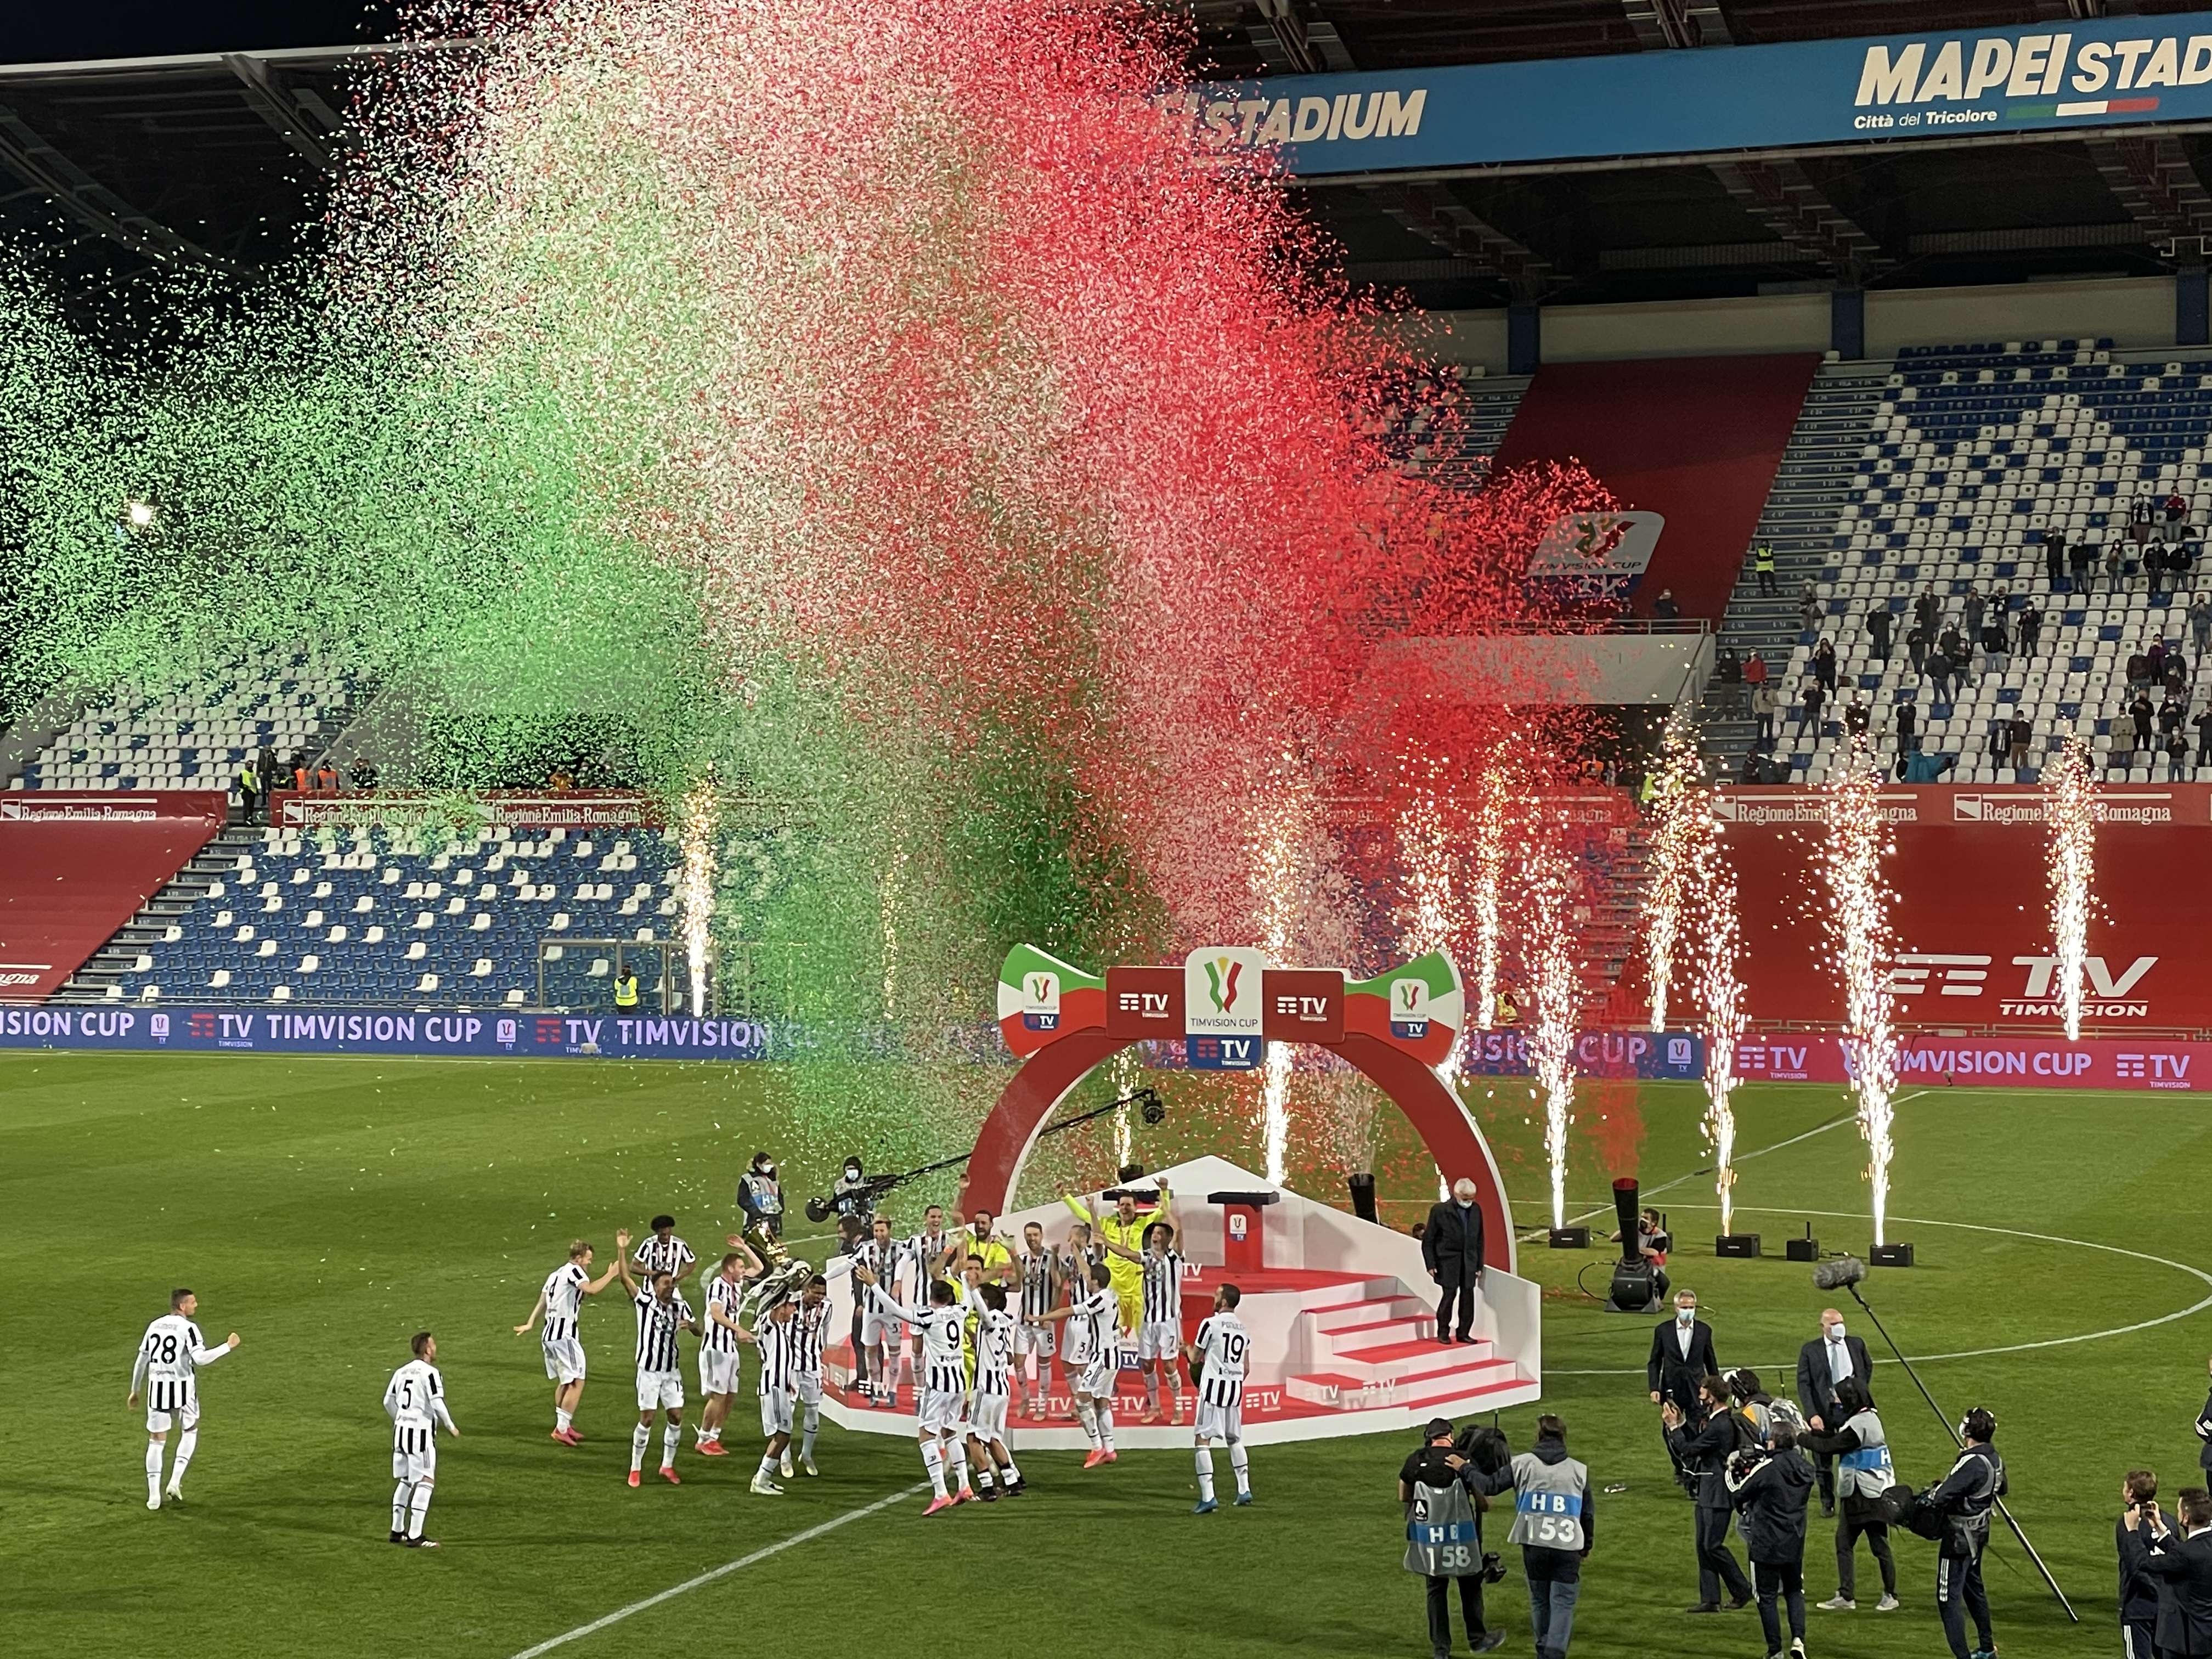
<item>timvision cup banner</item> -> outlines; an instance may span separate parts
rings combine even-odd
[[[1402,72],[1290,76],[1203,87],[1182,100],[1182,109],[1209,143],[1226,152],[1274,147],[1293,174],[1322,176],[1625,156],[1684,155],[2212,118],[2212,12],[2032,22],[1984,31],[1512,62]]]

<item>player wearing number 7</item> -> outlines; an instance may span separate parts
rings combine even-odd
[[[1249,1457],[1242,1440],[1242,1394],[1249,1347],[1249,1337],[1235,1310],[1242,1299],[1237,1285],[1225,1284],[1216,1289],[1214,1311],[1203,1320],[1185,1351],[1195,1379],[1199,1398],[1194,1429],[1195,1462],[1200,1499],[1191,1512],[1202,1515],[1217,1511],[1211,1445],[1216,1438],[1227,1441],[1237,1488],[1236,1504],[1251,1505]]]
[[[240,1336],[234,1331],[221,1347],[209,1347],[194,1320],[198,1298],[191,1290],[173,1290],[170,1312],[149,1325],[137,1354],[126,1407],[136,1408],[143,1386],[148,1395],[147,1508],[160,1510],[162,1499],[161,1469],[163,1446],[173,1416],[181,1429],[166,1494],[171,1500],[182,1502],[181,1482],[195,1452],[199,1414],[196,1382],[197,1367],[213,1364],[239,1345]]]

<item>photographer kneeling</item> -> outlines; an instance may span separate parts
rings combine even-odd
[[[1503,1570],[1482,1552],[1480,1518],[1488,1502],[1480,1486],[1484,1472],[1455,1445],[1453,1424],[1440,1417],[1425,1425],[1424,1444],[1407,1459],[1399,1476],[1398,1495],[1407,1508],[1406,1569],[1425,1578],[1429,1630],[1434,1659],[1449,1659],[1452,1650],[1449,1599],[1451,1580],[1457,1579],[1462,1613],[1474,1653],[1484,1654],[1504,1644],[1504,1632],[1486,1629],[1481,1586],[1503,1577]],[[1504,1437],[1494,1430],[1479,1430],[1496,1443],[1484,1448],[1493,1468],[1504,1462]]]
[[[1786,1652],[1790,1659],[1803,1659],[1806,1613],[1803,1589],[1803,1558],[1809,1501],[1815,1479],[1812,1464],[1797,1449],[1797,1433],[1790,1420],[1778,1411],[1770,1428],[1767,1446],[1739,1449],[1728,1459],[1726,1481],[1740,1516],[1756,1583],[1759,1611],[1770,1659],[1784,1659],[1780,1602],[1786,1604],[1791,1640]]]
[[[1855,1542],[1863,1534],[1879,1567],[1883,1588],[1877,1611],[1891,1611],[1898,1607],[1895,1567],[1889,1540],[1888,1513],[1882,1495],[1897,1484],[1883,1426],[1860,1378],[1854,1374],[1838,1380],[1832,1390],[1840,1421],[1833,1432],[1802,1431],[1798,1439],[1802,1450],[1838,1460],[1836,1486],[1841,1510],[1835,1543],[1838,1586],[1835,1597],[1819,1605],[1825,1610],[1856,1610]]]

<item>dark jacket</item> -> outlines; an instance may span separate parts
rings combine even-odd
[[[1455,1200],[1447,1200],[1431,1206],[1421,1241],[1425,1265],[1442,1279],[1470,1280],[1484,1268],[1484,1222],[1480,1202],[1462,1211]]]
[[[2200,1533],[2185,1540],[2171,1531],[2152,1540],[2142,1568],[2159,1585],[2154,1641],[2161,1655],[2173,1658],[2212,1655],[2212,1533]]]
[[[1834,1428],[1828,1431],[1802,1430],[1798,1437],[1799,1449],[1814,1457],[1841,1457],[1861,1449],[1863,1443],[1857,1431],[1849,1428]],[[1845,1516],[1861,1520],[1887,1522],[1890,1512],[1881,1498],[1859,1495],[1855,1483],[1849,1483],[1851,1489],[1844,1492],[1840,1501]],[[1824,1415],[1825,1421],[1833,1421]]]
[[[1806,1539],[1808,1499],[1815,1480],[1813,1466],[1794,1448],[1769,1456],[1733,1488],[1734,1502],[1741,1515],[1747,1555],[1753,1563],[1777,1565],[1802,1563]]]
[[[1923,1494],[1921,1500],[1948,1518],[1944,1535],[1939,1545],[1939,1554],[1956,1559],[1978,1558],[1987,1541],[1990,1513],[2009,1486],[2000,1457],[1990,1445],[1970,1443],[1962,1449],[1951,1471],[1938,1486]]]
[[[1725,1409],[1713,1411],[1700,1427],[1683,1426],[1666,1432],[1667,1443],[1686,1474],[1694,1474],[1699,1481],[1694,1500],[1698,1508],[1728,1510],[1734,1504],[1726,1480],[1728,1456],[1743,1443],[1742,1420],[1737,1413]]]
[[[1471,1468],[1466,1472],[1468,1486],[1480,1495],[1492,1498],[1512,1488],[1515,1473],[1510,1460],[1495,1470],[1486,1472]],[[1594,1511],[1596,1490],[1594,1481],[1583,1495],[1582,1523],[1584,1542],[1578,1557],[1586,1558],[1595,1546]],[[1561,1439],[1539,1437],[1528,1454],[1548,1466],[1566,1461],[1569,1455]],[[1524,1549],[1545,1548],[1540,1545],[1524,1545]],[[1557,1576],[1563,1581],[1571,1576],[1561,1571]]]
[[[2203,1443],[2200,1446],[2200,1468],[2212,1472],[2212,1395],[2209,1397],[2194,1425],[2195,1431]],[[2206,735],[2208,742],[2212,742],[2212,730],[2208,730]],[[2212,709],[2208,709],[2207,715],[2199,719],[2212,718]]]
[[[1684,1400],[1695,1401],[1698,1386],[1707,1375],[1721,1375],[1715,1354],[1711,1329],[1703,1320],[1694,1321],[1688,1356],[1686,1360],[1675,1335],[1676,1322],[1672,1317],[1656,1326],[1647,1364],[1647,1389]]]
[[[1797,1361],[1795,1389],[1797,1404],[1808,1421],[1819,1416],[1830,1433],[1841,1427],[1829,1373],[1825,1340],[1817,1338],[1803,1344]],[[1852,1374],[1871,1395],[1871,1360],[1863,1338],[1847,1334],[1844,1342],[1852,1366]]]
[[[2118,1562],[2118,1615],[2123,1624],[2154,1622],[2160,1602],[2158,1589],[2161,1580],[2144,1571],[2151,1534],[2147,1525],[2129,1530],[2124,1518],[2115,1522],[2116,1546]]]

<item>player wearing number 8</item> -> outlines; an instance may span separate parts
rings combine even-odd
[[[1537,1438],[1532,1450],[1517,1455],[1493,1474],[1477,1477],[1478,1489],[1492,1495],[1510,1488],[1516,1495],[1515,1520],[1508,1540],[1522,1546],[1538,1659],[1565,1659],[1580,1589],[1580,1567],[1594,1544],[1594,1507],[1588,1469],[1566,1454],[1562,1419],[1547,1413],[1537,1419]]]

